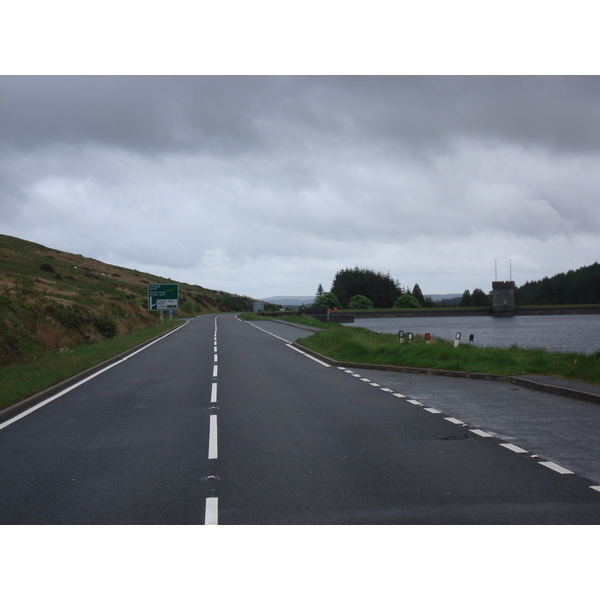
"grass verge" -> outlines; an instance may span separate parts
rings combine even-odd
[[[433,337],[430,344],[426,344],[422,336],[416,336],[412,343],[400,344],[396,335],[376,333],[366,329],[330,323],[328,328],[309,337],[296,341],[301,345],[340,362],[403,366],[513,376],[537,374],[600,384],[600,351],[592,355],[550,352],[513,347],[506,349],[478,347],[468,344],[462,344],[455,348],[453,343]]]
[[[77,374],[100,363],[105,360],[112,358],[156,336],[166,332],[181,324],[181,321],[167,321],[148,328],[93,344],[81,346],[61,351],[51,351],[39,352],[25,362],[8,366],[0,369],[0,409],[4,408]]]

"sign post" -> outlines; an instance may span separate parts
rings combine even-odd
[[[147,286],[148,290],[148,310],[161,310],[161,321],[162,319],[162,310],[177,310],[179,306],[179,297],[178,284],[150,284]]]

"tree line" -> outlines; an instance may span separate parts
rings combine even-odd
[[[331,308],[367,309],[374,308],[426,308],[437,306],[492,307],[492,291],[486,293],[481,289],[476,287],[473,291],[465,290],[462,297],[451,300],[432,301],[430,297],[424,296],[418,283],[411,288],[403,286],[388,273],[377,272],[369,269],[356,267],[341,269],[336,273],[329,292],[325,292],[319,283],[313,307],[324,306]],[[537,281],[529,282],[515,289],[515,302],[517,306],[560,304],[600,304],[600,266],[597,262],[592,265],[573,270]]]
[[[417,308],[435,306],[429,297],[424,297],[418,282],[411,288],[402,286],[398,280],[394,280],[389,273],[376,272],[369,269],[356,267],[339,270],[335,275],[329,292],[325,292],[319,283],[313,307],[325,306],[331,308],[367,309],[372,308]]]
[[[527,282],[515,290],[515,303],[520,306],[537,305],[596,304],[600,304],[600,264],[596,263],[550,277],[545,277],[540,281]]]

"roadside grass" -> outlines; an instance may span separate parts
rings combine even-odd
[[[105,360],[112,358],[156,336],[166,332],[181,324],[181,321],[166,321],[145,329],[95,343],[61,350],[40,351],[29,357],[27,361],[0,368],[0,409],[4,408],[94,366]]]
[[[513,376],[532,374],[546,375],[600,384],[600,351],[592,355],[548,352],[540,349],[525,349],[514,346],[506,349],[479,347],[463,343],[455,348],[454,343],[434,337],[428,345],[422,336],[415,336],[413,342],[400,344],[397,335],[376,333],[363,328],[347,327],[337,324],[329,324],[328,328],[307,338],[299,339],[297,343],[335,360],[342,362],[413,367]]]

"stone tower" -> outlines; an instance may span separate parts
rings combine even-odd
[[[515,285],[514,281],[495,281],[492,283],[493,289],[493,316],[514,316],[516,312],[515,299]]]

